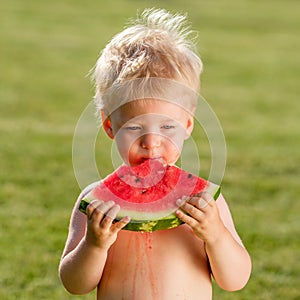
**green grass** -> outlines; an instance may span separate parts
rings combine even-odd
[[[93,95],[92,87],[86,75],[93,65],[100,50],[112,36],[120,30],[126,20],[144,7],[160,6],[175,11],[188,12],[194,28],[199,30],[199,50],[205,64],[205,70],[202,81],[202,93],[212,106],[221,121],[226,138],[228,155],[226,172],[223,182],[223,192],[229,203],[239,232],[253,259],[253,270],[251,279],[244,290],[234,293],[223,292],[215,286],[213,299],[300,299],[299,284],[300,264],[298,259],[300,246],[299,237],[300,151],[299,119],[300,107],[299,97],[300,57],[300,2],[291,0],[285,1],[272,0],[184,1],[73,1],[1,0],[0,21],[0,167],[0,299],[95,299],[94,294],[81,297],[70,296],[63,288],[57,276],[57,268],[66,237],[69,218],[74,201],[79,192],[72,166],[72,139],[76,122]],[[113,169],[106,158],[107,152],[99,148],[97,160],[104,174]]]

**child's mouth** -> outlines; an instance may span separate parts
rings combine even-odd
[[[165,164],[165,160],[160,156],[156,156],[154,157],[143,157],[139,160],[139,164],[140,164],[146,161],[150,161],[157,160],[161,162],[163,164]]]

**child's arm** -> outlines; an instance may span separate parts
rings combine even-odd
[[[178,217],[191,227],[196,235],[204,241],[212,273],[217,283],[221,288],[232,291],[241,289],[245,286],[249,278],[251,271],[251,260],[247,251],[244,247],[235,229],[229,209],[224,198],[221,194],[215,203],[214,199],[207,193],[202,193],[197,197],[189,197],[181,207],[188,215],[179,210],[176,213]]]
[[[59,272],[61,280],[67,290],[73,294],[84,294],[90,292],[99,284],[106,261],[108,249],[113,244],[117,237],[118,232],[129,222],[129,218],[124,218],[120,221],[116,223],[112,223],[120,208],[112,202],[93,201],[87,208],[87,217],[78,210],[78,200],[73,211],[70,226],[69,234],[59,268]]]

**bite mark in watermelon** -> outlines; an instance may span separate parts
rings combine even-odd
[[[121,209],[117,216],[116,221],[126,216],[130,216],[131,222],[123,228],[127,230],[149,232],[162,229],[167,229],[175,227],[183,223],[174,213],[179,208],[175,201],[183,196],[189,196],[204,191],[208,191],[216,200],[220,193],[220,187],[175,166],[164,165],[159,159],[148,160],[137,166],[132,167],[128,166],[122,166],[97,184],[80,202],[79,210],[86,214],[86,208],[91,201],[95,199],[99,199],[105,201],[113,200],[116,204],[120,205]]]

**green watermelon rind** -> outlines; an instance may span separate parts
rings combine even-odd
[[[183,221],[176,217],[177,216],[173,213],[165,217],[155,220],[138,220],[132,219],[129,224],[128,224],[122,229],[132,231],[151,232],[159,230],[169,229],[174,228],[184,223]],[[213,184],[206,191],[213,193],[213,198],[216,200],[219,196],[221,192],[221,187]],[[90,202],[91,201],[83,197],[78,208],[82,213],[86,214],[86,209]],[[121,218],[119,215],[118,218],[113,221],[118,222]]]

